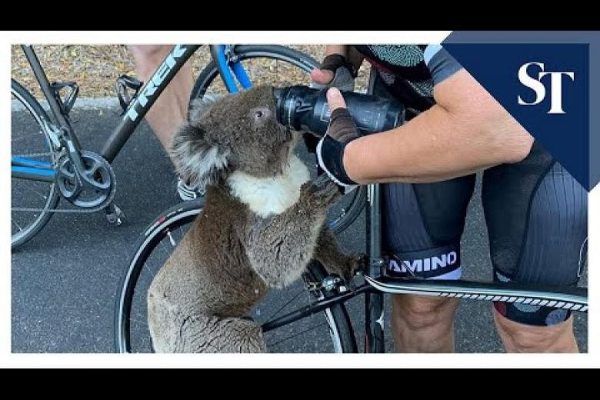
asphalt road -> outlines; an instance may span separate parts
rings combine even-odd
[[[41,233],[12,255],[12,352],[113,352],[113,317],[115,293],[137,239],[146,226],[163,210],[177,203],[178,199],[175,189],[176,179],[169,161],[145,123],[136,132],[113,164],[118,183],[115,201],[126,212],[127,219],[121,227],[113,227],[106,222],[104,213],[55,215]],[[497,352],[503,350],[493,327],[490,306],[485,302],[463,301],[459,311],[456,326],[457,351],[462,352]],[[477,194],[470,206],[466,230],[463,240],[463,262],[466,278],[486,280],[491,279],[491,268],[487,248],[487,238],[481,206]],[[118,119],[117,111],[106,109],[73,110],[74,124],[84,148],[98,151]],[[340,239],[343,246],[349,249],[363,249],[364,225],[360,218]],[[313,348],[312,341],[328,340],[320,336],[300,336],[283,343],[279,351],[309,351]],[[582,351],[587,351],[587,317],[579,314],[576,318],[576,335]],[[362,306],[356,298],[349,307],[353,321],[361,321]],[[393,349],[389,333],[386,342],[388,350]]]

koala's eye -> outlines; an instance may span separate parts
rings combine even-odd
[[[251,110],[250,114],[253,120],[257,122],[263,122],[271,116],[271,113],[268,107],[258,107]]]

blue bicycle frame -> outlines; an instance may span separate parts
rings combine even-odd
[[[173,49],[167,56],[156,70],[153,75],[139,91],[127,107],[119,124],[107,140],[101,154],[108,162],[112,162],[129,138],[144,116],[183,65],[200,46],[196,45],[175,45]],[[49,105],[53,121],[43,121],[45,130],[48,135],[60,135],[56,139],[69,150],[69,156],[73,159],[80,160],[80,147],[68,119],[68,112],[57,94],[57,90],[49,81],[31,45],[24,46],[22,48],[46,99]],[[244,90],[253,86],[243,66],[236,57],[232,45],[210,45],[210,52],[225,86],[230,93],[236,93],[240,90],[238,85]],[[39,181],[54,182],[56,174],[54,165],[50,162],[28,157],[22,157],[13,156],[11,160],[11,171],[12,177]]]

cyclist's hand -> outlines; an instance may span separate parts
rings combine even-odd
[[[315,69],[311,72],[311,76],[312,82],[311,87],[319,88],[332,87],[336,87],[343,91],[354,91],[354,80],[357,75],[352,64],[347,61],[345,57],[339,54],[330,54],[324,58],[319,68]]]
[[[335,183],[342,188],[344,193],[347,193],[356,187],[357,183],[352,180],[347,174],[343,164],[343,157],[345,148],[348,143],[360,136],[359,130],[347,109],[341,92],[335,88],[330,88],[327,92],[327,98],[329,106],[332,111],[329,125],[325,135],[318,143],[316,151],[319,165]]]

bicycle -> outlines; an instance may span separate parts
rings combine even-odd
[[[49,114],[27,88],[11,78],[11,93],[13,97],[11,174],[12,178],[12,211],[11,246],[13,250],[29,241],[41,231],[54,213],[89,213],[105,210],[108,222],[117,226],[123,222],[124,213],[113,201],[116,189],[116,178],[111,165],[145,115],[181,67],[198,49],[200,45],[176,45],[157,69],[146,84],[126,75],[119,76],[116,83],[117,95],[122,111],[122,119],[106,140],[100,154],[82,149],[69,117],[80,90],[76,82],[50,82],[32,46],[23,44],[22,49],[48,105]],[[300,70],[308,80],[308,73],[319,65],[313,58],[296,50],[281,46],[269,45],[210,45],[211,60],[199,74],[192,91],[190,101],[208,94],[214,96],[249,88],[252,84],[245,62],[253,63],[262,60],[275,61]],[[337,232],[342,230],[360,209],[356,207],[366,195],[364,190],[345,198],[330,216],[331,225]],[[66,199],[73,207],[57,209],[60,198]],[[219,89],[216,80],[217,76],[221,76],[225,89]],[[30,126],[24,119],[28,115],[35,119]],[[19,191],[28,191],[25,195]]]
[[[253,309],[250,316],[260,323],[269,349],[277,351],[277,346],[298,335],[306,335],[301,352],[307,352],[307,346],[313,346],[308,350],[320,352],[357,352],[359,348],[352,323],[346,305],[352,299],[364,294],[364,352],[384,352],[383,293],[412,294],[550,306],[580,312],[587,312],[587,287],[568,288],[543,287],[509,283],[492,283],[461,280],[455,281],[407,279],[388,276],[386,267],[390,260],[381,254],[381,241],[380,190],[379,185],[367,185],[367,197],[359,207],[365,209],[366,223],[367,253],[369,257],[369,268],[354,278],[357,282],[348,283],[336,276],[329,276],[321,265],[314,261],[310,263],[301,281],[284,290],[270,292],[267,299]],[[175,206],[162,213],[142,234],[118,288],[115,307],[115,348],[117,352],[152,352],[152,346],[146,322],[146,292],[156,272],[164,263],[194,219],[202,211],[202,199]],[[356,213],[348,223],[353,223],[360,213]],[[321,339],[328,336],[332,339],[328,342]],[[369,92],[373,90],[371,78]]]

